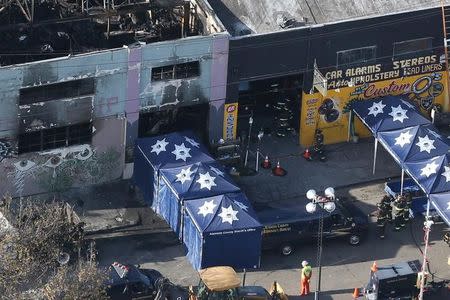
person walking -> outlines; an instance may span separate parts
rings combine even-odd
[[[300,296],[308,295],[310,291],[310,285],[309,287],[310,281],[310,279],[312,275],[312,269],[308,262],[305,260],[303,261],[302,262],[301,276],[300,287],[301,285],[300,292]]]

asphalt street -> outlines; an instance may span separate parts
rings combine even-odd
[[[375,235],[375,219],[372,218],[371,228],[364,242],[358,246],[351,246],[345,241],[340,240],[326,241],[324,245],[322,264],[321,299],[351,299],[354,288],[363,286],[368,282],[371,264],[376,261],[379,266],[391,263],[410,260],[421,259],[421,249],[423,249],[423,218],[415,218],[404,231],[395,232],[388,228],[386,240],[379,240]],[[114,261],[126,263],[139,264],[143,267],[156,269],[175,283],[185,285],[198,284],[198,276],[185,257],[185,248],[179,244],[173,233],[167,233],[148,234],[102,239],[97,241],[98,255],[101,264],[108,264]],[[317,282],[316,255],[317,251],[315,240],[310,243],[303,245],[289,257],[283,257],[274,252],[263,253],[261,261],[261,268],[256,270],[247,270],[246,285],[261,285],[267,289],[274,280],[279,282],[292,299],[299,297],[299,269],[301,261],[305,259],[309,261],[313,267],[313,275],[311,286],[314,292]],[[450,268],[449,264],[450,249],[442,240],[442,233],[447,227],[443,224],[435,224],[432,228],[429,252],[430,271],[435,275],[435,279],[450,279]],[[384,194],[384,183],[375,183],[367,185],[349,188],[337,191],[338,197],[348,197],[367,214],[374,212],[376,204]],[[300,299],[314,299],[312,295]]]

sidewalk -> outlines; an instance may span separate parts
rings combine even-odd
[[[262,153],[277,153],[271,156],[273,166],[279,160],[282,167],[286,169],[288,173],[285,177],[275,177],[270,170],[260,169],[256,176],[238,177],[235,180],[253,203],[260,203],[304,198],[307,189],[315,189],[322,192],[328,185],[338,189],[342,187],[369,182],[400,175],[400,169],[381,146],[378,150],[377,172],[372,176],[373,148],[373,139],[365,139],[356,144],[346,143],[326,146],[327,162],[314,161],[309,162],[301,157],[303,149],[296,144],[296,137],[287,137],[280,139],[267,140],[267,145],[261,145]],[[144,232],[152,232],[167,231],[169,227],[164,220],[156,215],[145,203],[138,188],[135,193],[128,193],[128,181],[120,180],[107,184],[73,189],[60,193],[58,198],[69,203],[85,225],[85,229],[88,234],[107,234],[113,231],[125,231],[131,227],[136,227]],[[40,195],[35,198],[50,200],[53,195]],[[249,159],[249,166],[254,167],[255,162]]]
[[[287,175],[283,177],[274,176],[271,170],[260,169],[257,175],[236,178],[237,182],[253,203],[275,202],[290,199],[305,198],[306,192],[310,189],[321,191],[330,186],[336,189],[344,187],[387,178],[400,176],[402,170],[382,146],[378,146],[376,172],[372,175],[374,139],[370,138],[361,140],[357,143],[343,143],[325,146],[325,153],[328,159],[324,162],[316,161],[307,161],[301,155],[304,149],[296,144],[297,137],[286,137],[284,138],[272,138],[264,143],[264,139],[260,148],[262,153],[269,156],[273,168],[278,160],[283,168],[287,171]],[[248,166],[255,168],[255,160],[249,160]]]

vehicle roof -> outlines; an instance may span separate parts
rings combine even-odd
[[[200,270],[199,273],[201,279],[209,290],[214,291],[224,291],[229,289],[238,287],[240,284],[240,279],[233,268],[226,266],[218,266],[214,267],[211,267]]]
[[[124,266],[128,267],[128,271],[127,275],[122,278],[121,278],[112,265],[108,268],[107,274],[108,272],[108,284],[112,286],[117,285],[121,285],[126,283],[141,282],[148,284],[149,284],[149,280],[145,275],[141,273],[137,267],[133,265],[124,265]]]
[[[420,262],[417,260],[414,261],[402,262],[390,265],[379,267],[376,273],[377,278],[380,280],[392,278],[409,275],[413,274],[417,274],[420,270]]]
[[[261,206],[255,209],[259,220],[263,225],[266,225],[282,223],[300,221],[308,221],[317,219],[320,215],[319,213],[319,209],[313,214],[307,212],[306,209],[307,200],[303,200],[295,201],[289,200],[291,201],[285,201],[279,202],[272,204]],[[333,213],[337,213],[341,210],[338,205]],[[325,211],[324,210],[325,216],[330,214]]]

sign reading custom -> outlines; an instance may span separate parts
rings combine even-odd
[[[224,110],[223,137],[224,140],[232,140],[236,139],[237,126],[238,108],[238,103],[228,103],[230,104],[225,104]]]
[[[354,86],[372,82],[381,81],[422,74],[434,72],[438,72],[444,70],[444,66],[440,63],[438,55],[430,55],[426,56],[392,61],[388,63],[368,65],[359,67],[334,70],[324,74],[328,82],[328,89],[335,89],[350,86]]]

